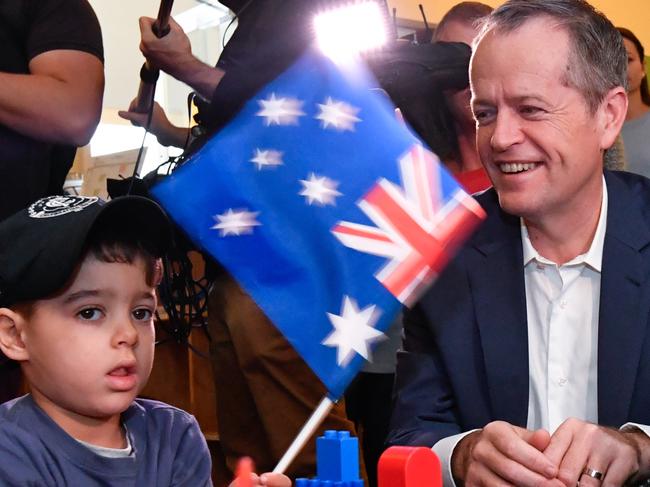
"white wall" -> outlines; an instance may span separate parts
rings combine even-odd
[[[126,108],[137,92],[139,81],[139,71],[144,59],[138,48],[140,40],[138,21],[140,16],[156,17],[159,6],[159,0],[89,0],[95,11],[100,22],[102,29],[105,54],[105,64],[106,86],[104,97],[104,107],[111,109]],[[193,0],[176,0],[171,15],[175,15],[198,4]]]
[[[102,30],[105,55],[105,71],[106,83],[104,95],[104,106],[101,122],[91,142],[91,156],[100,155],[109,152],[120,152],[141,146],[144,131],[130,126],[129,122],[120,119],[117,115],[118,110],[127,108],[137,92],[139,84],[139,72],[144,60],[139,48],[140,36],[138,21],[140,16],[156,17],[159,7],[159,0],[89,0],[98,17]],[[221,50],[222,30],[225,25],[207,28],[198,25],[210,15],[193,16],[189,12],[197,13],[193,9],[202,9],[220,20],[227,19],[228,13],[226,9],[216,10],[196,0],[175,0],[171,15],[184,25],[188,24],[187,32],[195,55],[209,64],[215,63]],[[165,109],[170,120],[178,125],[187,125],[188,119],[186,98],[190,91],[189,87],[162,73],[157,85],[156,99]],[[155,167],[171,154],[179,153],[159,146],[154,137],[148,136],[145,144],[148,148],[142,175]]]

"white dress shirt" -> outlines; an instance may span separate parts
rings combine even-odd
[[[522,219],[521,228],[528,328],[529,374],[529,392],[527,428],[532,430],[544,428],[552,434],[563,421],[571,417],[594,423],[598,423],[597,399],[598,327],[603,246],[606,231],[608,200],[606,184],[603,177],[603,195],[599,219],[594,237],[588,251],[559,266],[537,252],[530,241],[527,229]],[[432,448],[441,460],[444,486],[455,486],[451,471],[451,456],[455,447],[464,436],[477,430],[473,430],[439,440]],[[650,436],[650,427],[628,423],[622,427],[636,426]]]
[[[565,419],[572,417],[594,423],[598,423],[597,399],[598,327],[602,260],[608,200],[606,187],[603,181],[603,196],[597,228],[589,250],[560,266],[540,255],[531,244],[525,224],[521,223],[528,331],[529,381],[529,394],[527,428],[533,430],[544,428],[552,434]]]

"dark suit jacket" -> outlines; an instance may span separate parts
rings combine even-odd
[[[442,438],[485,425],[493,420],[502,420],[525,427],[527,420],[529,375],[527,325],[522,248],[519,219],[500,211],[495,190],[489,190],[476,198],[489,214],[486,221],[413,310],[406,314],[404,351],[398,353],[398,360],[394,409],[388,443],[431,446]],[[650,425],[650,179],[626,173],[605,172],[608,194],[607,225],[603,253],[598,341],[598,415],[600,424],[617,427],[629,421]]]

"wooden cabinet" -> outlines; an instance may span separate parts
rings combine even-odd
[[[209,339],[203,330],[197,329],[190,334],[190,344],[202,354],[197,354],[184,345],[171,341],[166,341],[156,346],[153,370],[147,385],[140,395],[145,397],[162,401],[188,411],[196,417],[207,440],[218,440],[216,412],[216,400],[213,376],[209,354]],[[165,337],[159,330],[160,338]]]

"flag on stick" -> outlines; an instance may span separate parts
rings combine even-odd
[[[432,281],[485,214],[442,167],[437,159],[396,118],[388,100],[371,89],[377,85],[361,64],[340,66],[311,50],[246,104],[239,114],[175,172],[153,188],[153,195],[196,244],[224,265],[260,306],[326,386],[333,401],[339,398],[364,361],[371,360],[372,343],[379,341],[403,304],[410,305]]]

